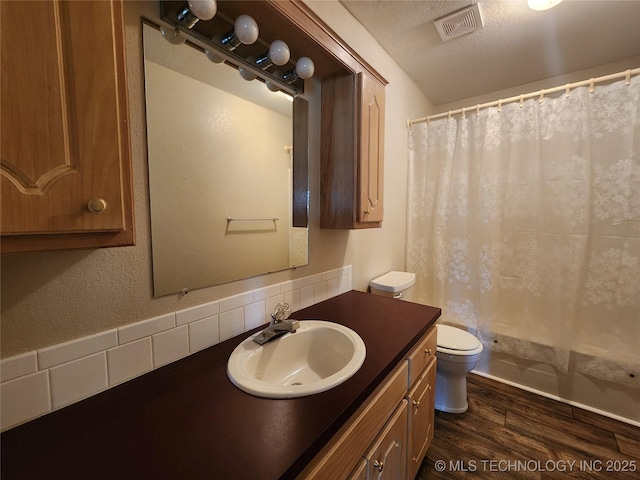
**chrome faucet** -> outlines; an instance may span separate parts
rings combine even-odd
[[[274,312],[270,314],[272,320],[268,327],[253,337],[253,341],[261,345],[265,344],[282,336],[287,333],[294,333],[300,326],[298,320],[289,320],[288,318],[291,312],[290,304],[284,303],[278,303],[275,308]]]

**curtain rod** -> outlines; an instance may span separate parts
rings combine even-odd
[[[458,109],[433,115],[411,120],[407,119],[407,127],[410,128],[414,124],[430,121],[459,114],[463,115],[467,112],[474,111],[478,113],[480,109],[497,106],[499,111],[503,104],[519,101],[521,104],[526,99],[538,97],[542,102],[544,95],[557,92],[565,91],[568,97],[570,90],[579,87],[589,85],[592,94],[595,87],[595,83],[605,82],[625,77],[627,86],[630,82],[631,76],[640,74],[640,68],[635,68],[621,72],[594,78],[548,89],[544,89],[499,100]]]

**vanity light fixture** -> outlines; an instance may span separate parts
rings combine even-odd
[[[301,57],[296,63],[295,68],[285,73],[283,77],[286,84],[291,84],[300,79],[304,80],[312,77],[315,70],[315,66],[313,61],[308,57]]]
[[[208,59],[212,62],[218,64],[220,64],[224,62],[224,58],[220,57],[215,51],[209,48],[205,48],[205,54]]]
[[[275,84],[269,80],[265,80],[265,82],[264,82],[267,89],[275,93],[280,92],[280,87],[279,87]]]
[[[247,81],[252,81],[256,79],[258,75],[256,75],[244,66],[240,66],[238,69],[238,72],[243,79]]]
[[[540,11],[546,10],[556,6],[563,1],[561,0],[527,0],[527,3],[530,9]]]
[[[270,46],[268,51],[257,57],[254,62],[260,69],[265,70],[275,64],[279,66],[285,65],[290,60],[290,51],[288,46],[283,40],[275,40]]]
[[[257,40],[259,33],[259,29],[255,20],[250,15],[243,14],[236,19],[233,29],[221,37],[220,42],[227,50],[232,51],[242,44],[248,45],[253,43]]]
[[[181,24],[190,29],[200,20],[209,20],[213,18],[217,11],[217,5],[216,0],[189,0],[185,6],[177,12],[177,19]]]
[[[161,35],[170,43],[174,45],[179,45],[185,43],[186,37],[182,34],[178,28],[172,29],[162,26],[160,28]]]
[[[308,57],[301,57],[296,63],[296,67],[283,74],[278,71],[274,72],[274,76],[282,79],[286,83],[290,85],[301,79],[302,81],[312,77],[315,70],[315,66],[312,60]],[[271,92],[277,92],[281,90],[276,84],[266,79],[265,85]]]

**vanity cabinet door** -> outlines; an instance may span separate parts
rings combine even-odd
[[[352,471],[347,480],[367,480],[367,473],[368,473],[367,469],[368,465],[367,460],[363,458],[355,469]]]
[[[409,431],[408,465],[409,471],[409,479],[413,480],[416,476],[434,435],[435,405],[436,358],[433,358],[406,398],[409,403],[409,421],[408,425]]]
[[[373,445],[366,456],[368,464],[368,480],[396,480],[406,478],[407,426],[407,401],[403,400],[389,421],[387,425],[380,434],[377,441]]]
[[[369,74],[362,72],[357,74],[328,76],[322,83],[321,146],[321,228],[350,229],[381,227],[383,217],[384,119],[385,104],[384,84]]]
[[[67,248],[84,248],[133,244],[133,221],[122,7],[120,2],[11,1],[1,2],[2,112],[1,213],[2,253]]]
[[[420,376],[422,375],[428,365],[436,358],[437,344],[437,329],[434,325],[410,352],[407,357],[409,368],[409,384],[408,388],[411,389]]]

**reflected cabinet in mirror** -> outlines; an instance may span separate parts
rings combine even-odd
[[[143,28],[154,295],[159,296],[232,281],[304,265],[308,262],[307,102],[301,98],[269,91],[261,80],[244,81],[232,65],[211,63],[200,48],[188,43],[177,45],[169,43],[155,27],[144,23]]]

